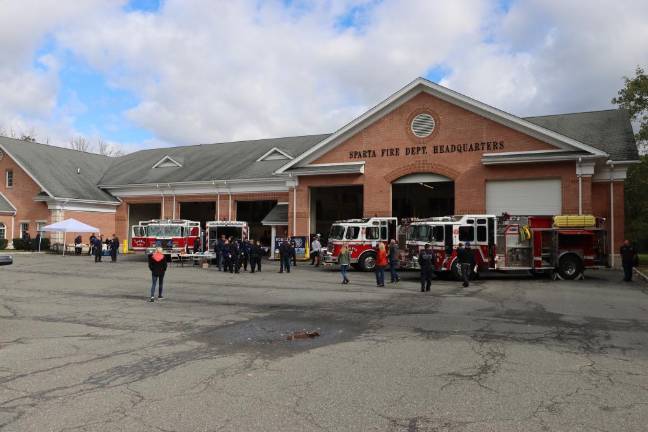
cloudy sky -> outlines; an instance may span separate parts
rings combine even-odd
[[[0,0],[0,131],[35,134],[39,141],[65,146],[72,136],[101,137],[130,151],[148,147],[332,132],[420,75],[514,114],[525,116],[609,108],[624,75],[632,75],[636,65],[648,66],[648,0],[331,0],[311,1],[291,0]]]

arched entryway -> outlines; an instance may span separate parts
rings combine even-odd
[[[454,182],[451,178],[442,175],[430,173],[411,173],[392,181],[392,215],[401,218],[420,218],[450,215],[454,214],[455,193]]]

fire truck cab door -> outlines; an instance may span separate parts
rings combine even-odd
[[[449,224],[444,225],[444,242],[446,254],[449,255],[452,253],[453,247],[453,225]]]
[[[396,222],[392,220],[388,222],[388,235],[386,240],[388,241],[391,239],[397,239],[398,237]]]

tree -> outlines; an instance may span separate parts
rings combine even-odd
[[[91,144],[85,137],[81,136],[77,136],[72,138],[69,143],[70,148],[78,151],[89,152],[91,151]]]
[[[109,156],[119,156],[123,155],[123,151],[117,146],[113,144],[110,144],[104,140],[100,136],[97,140],[97,153],[102,155]]]
[[[624,87],[618,93],[618,97],[612,98],[612,103],[616,104],[623,108],[627,109],[633,121],[638,122],[638,131],[635,135],[641,154],[645,154],[648,146],[648,77],[643,68],[637,66],[634,78],[624,77]]]
[[[625,206],[626,236],[636,242],[640,249],[644,251],[648,251],[648,157],[647,153],[648,149],[648,77],[642,68],[638,66],[635,71],[635,78],[624,77],[624,86],[618,93],[618,97],[612,98],[612,103],[616,104],[623,108],[627,109],[632,119],[638,126],[638,131],[635,136],[641,156],[641,163],[629,167],[625,184]]]

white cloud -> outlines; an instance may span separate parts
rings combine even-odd
[[[12,60],[0,66],[0,120],[39,125],[56,137],[74,132],[74,111],[55,106],[61,92],[57,76],[60,59],[57,50],[70,50],[107,78],[109,85],[132,92],[140,102],[125,113],[128,119],[151,132],[154,138],[144,143],[125,143],[127,147],[191,143],[333,131],[410,81],[438,66],[450,71],[443,84],[515,114],[524,115],[606,108],[622,83],[621,76],[632,74],[636,64],[648,65],[648,4],[644,1],[600,1],[520,0],[504,13],[496,1],[466,0],[447,2],[423,0],[325,0],[299,3],[289,10],[282,1],[259,1],[166,0],[158,13],[124,12],[121,1],[3,2],[0,7],[0,46]],[[48,35],[56,40],[54,52],[40,60],[42,67],[33,68],[34,53]],[[361,27],[342,28],[339,20],[352,9]]]

